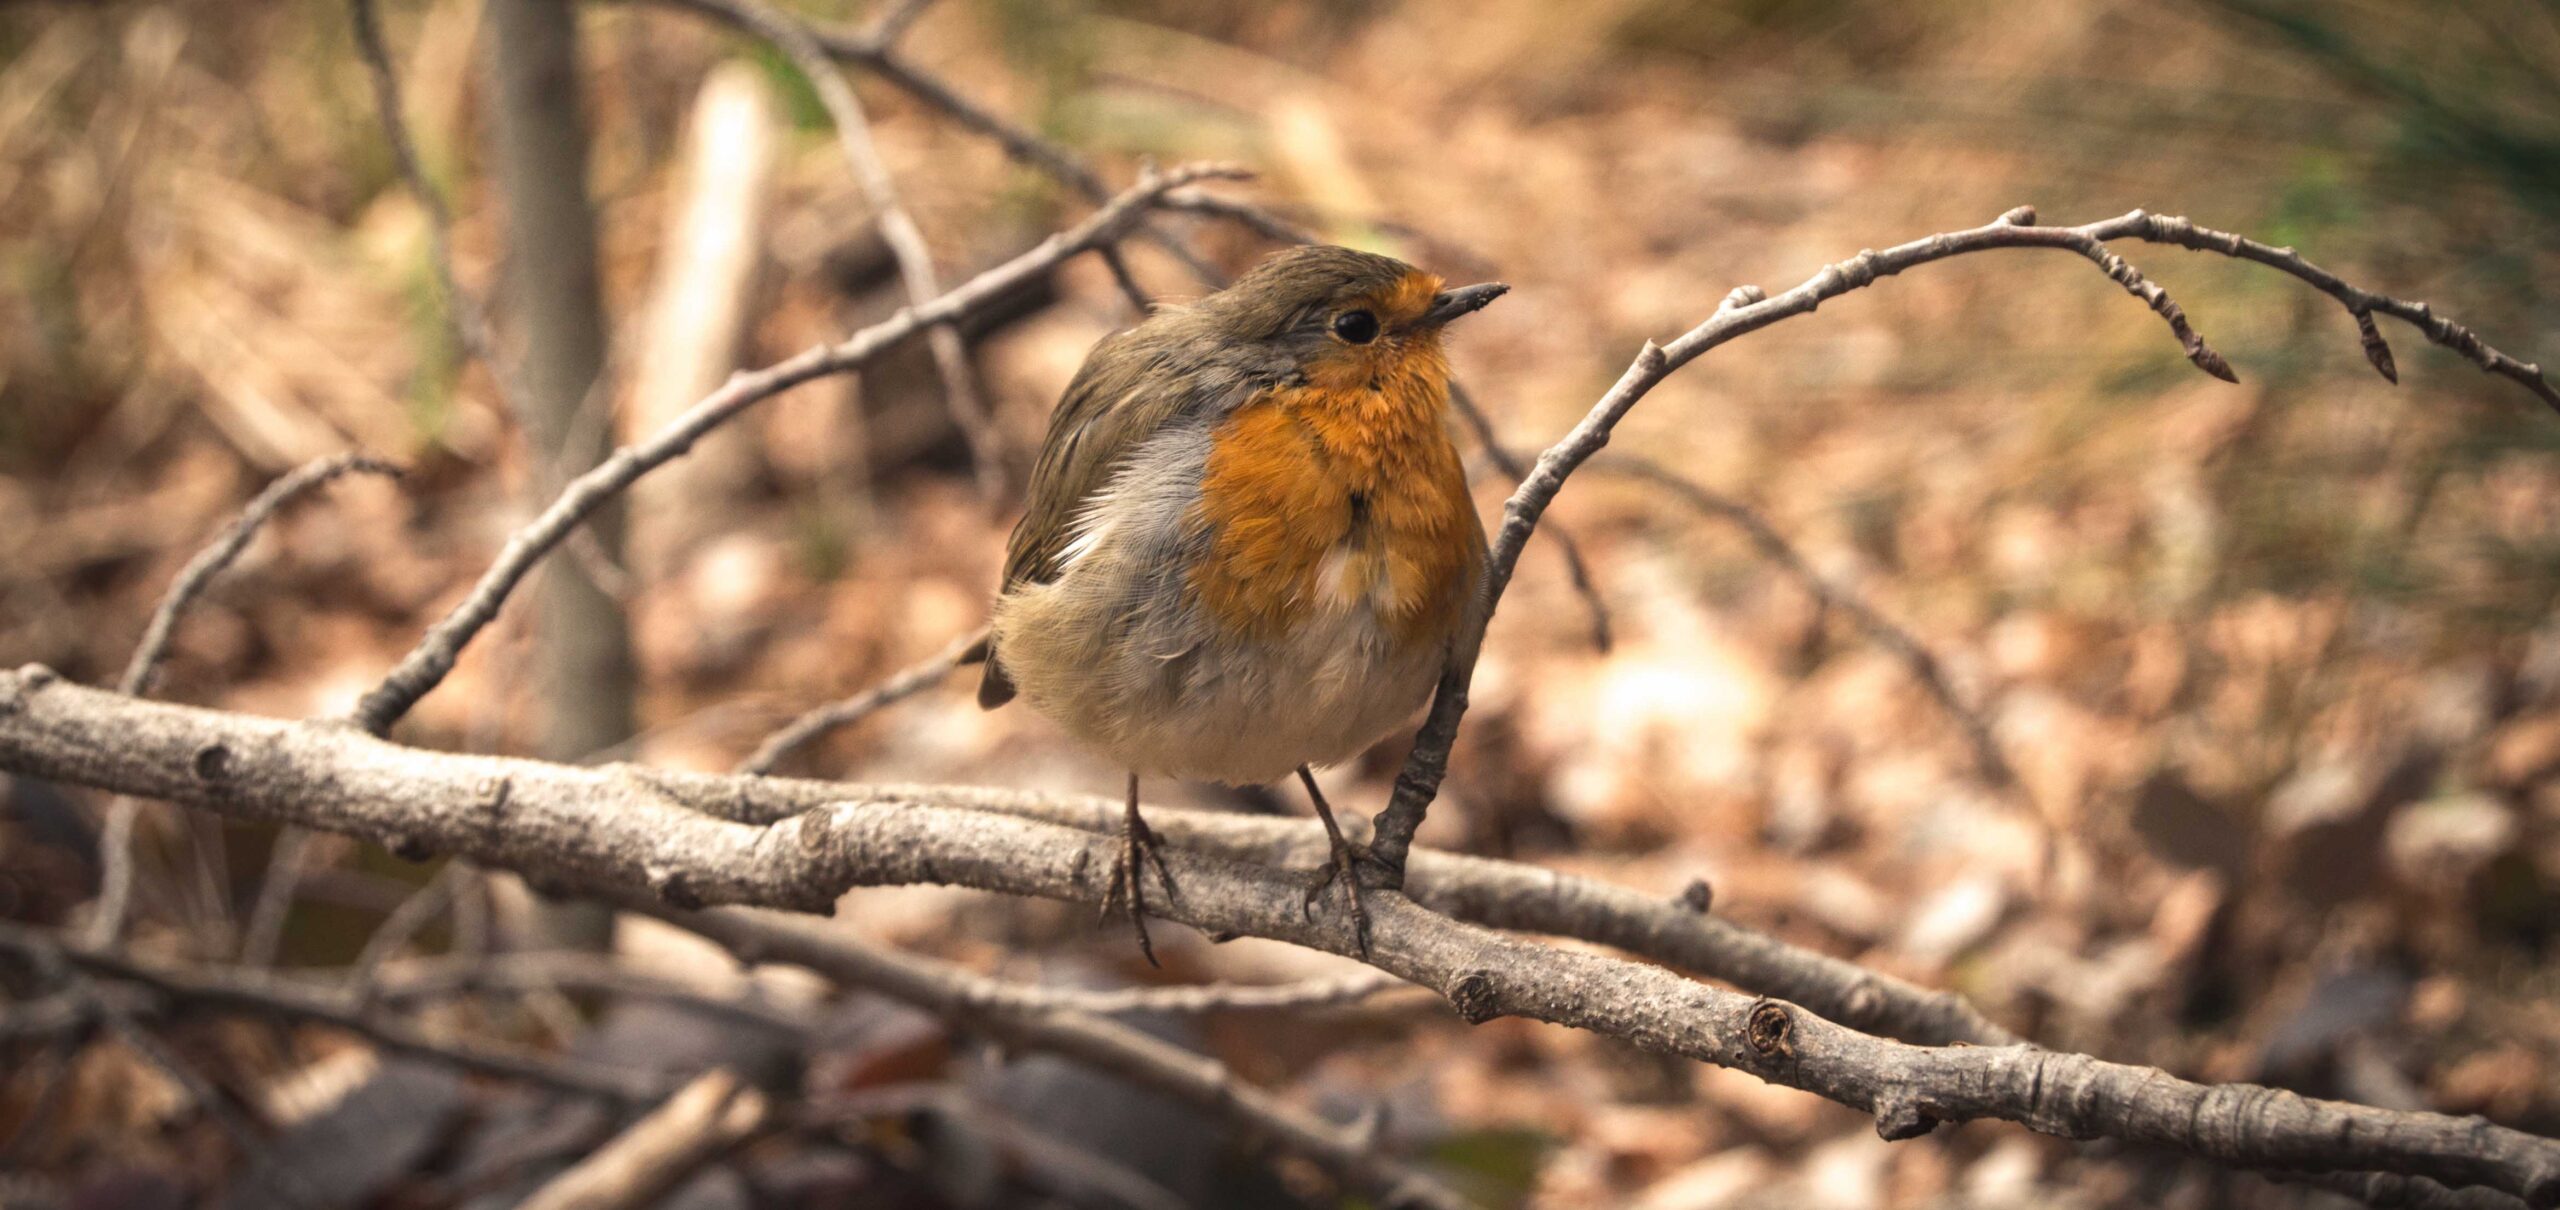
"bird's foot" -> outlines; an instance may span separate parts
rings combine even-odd
[[[1329,860],[1312,871],[1302,902],[1302,918],[1312,922],[1316,903],[1337,881],[1344,889],[1348,900],[1357,954],[1364,962],[1370,958],[1370,919],[1363,899],[1358,867],[1363,862],[1376,864],[1377,860],[1367,847],[1353,842],[1336,833],[1331,835],[1331,854]]]
[[[1160,841],[1152,829],[1133,811],[1127,817],[1123,832],[1125,846],[1102,904],[1102,913],[1106,916],[1116,907],[1124,908],[1142,954],[1153,968],[1159,966],[1144,917],[1146,902],[1143,886],[1145,872],[1151,867],[1169,898],[1178,898],[1178,891],[1160,850]]]

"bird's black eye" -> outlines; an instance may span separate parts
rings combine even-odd
[[[1367,310],[1350,310],[1337,315],[1331,323],[1331,330],[1337,337],[1351,344],[1366,344],[1375,339],[1379,333],[1379,325],[1375,316]]]

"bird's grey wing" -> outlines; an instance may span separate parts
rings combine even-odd
[[[1184,381],[1181,362],[1169,355],[1182,336],[1168,316],[1112,336],[1097,346],[1068,387],[1054,412],[1027,490],[1024,515],[1009,536],[1002,591],[1049,582],[1059,574],[1080,513],[1107,484],[1129,453],[1195,406],[1196,384]],[[981,706],[991,709],[1011,699],[1014,690],[991,643],[979,694]]]

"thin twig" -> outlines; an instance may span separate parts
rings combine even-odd
[[[135,696],[148,695],[179,621],[212,580],[235,561],[265,524],[299,496],[349,473],[375,473],[397,479],[403,472],[396,465],[359,453],[346,453],[318,459],[273,481],[246,505],[229,525],[185,565],[159,604],[119,681],[119,691]]]
[[[1358,1003],[1407,984],[1384,971],[1366,970],[1350,975],[1267,985],[1218,983],[1182,986],[1138,987],[1102,990],[988,980],[974,988],[971,1003],[979,1007],[1010,1012],[1065,1011],[1107,1016],[1146,1013],[1193,1015],[1245,1012],[1266,1013],[1336,1007]]]
[[[1943,663],[1915,636],[1871,605],[1862,595],[1826,578],[1772,525],[1748,505],[1711,490],[1657,462],[1635,455],[1611,455],[1592,464],[1592,470],[1623,474],[1663,488],[1697,511],[1730,522],[1744,533],[1761,554],[1811,596],[1819,609],[1844,614],[1871,640],[1892,653],[1967,736],[1978,772],[1992,786],[2023,794],[2023,786],[1999,747],[1987,717],[1957,694],[1945,674]]]
[[[919,306],[909,306],[835,344],[817,346],[762,370],[740,373],[650,438],[621,448],[572,482],[532,521],[516,532],[462,602],[444,617],[358,705],[350,720],[369,733],[383,733],[450,672],[465,646],[490,622],[527,572],[585,518],[646,473],[686,452],[704,434],[755,404],[803,382],[864,367],[888,349],[933,324],[968,316],[1045,274],[1067,258],[1115,239],[1140,215],[1170,194],[1203,180],[1243,178],[1246,170],[1226,165],[1190,165],[1146,177],[1073,228]]]
[[[2076,227],[2037,228],[2034,210],[2021,206],[1982,227],[1933,235],[1881,251],[1864,251],[1773,297],[1749,285],[1733,291],[1711,317],[1665,346],[1648,342],[1624,373],[1572,430],[1543,453],[1508,501],[1479,586],[1479,602],[1456,638],[1431,708],[1378,822],[1374,852],[1392,884],[1444,778],[1487,622],[1512,578],[1522,548],[1569,475],[1606,444],[1617,422],[1663,378],[1718,346],[1788,318],[1811,313],[1821,303],[1920,265],[1972,253],[2018,248],[2067,251],[2082,256],[2161,317],[2194,365],[2216,378],[2235,380],[2229,365],[2194,331],[2169,295],[2105,246],[2111,240],[2130,238],[2219,253],[2276,267],[2328,293],[2356,317],[2363,348],[2379,373],[2396,382],[2391,356],[2369,317],[2374,310],[2407,319],[2434,341],[2460,353],[2487,372],[2514,379],[2559,410],[2560,396],[2538,370],[2492,349],[2467,329],[2435,316],[2428,307],[2361,291],[2292,252],[2142,210]]]
[[[1547,532],[1563,558],[1574,590],[1583,600],[1588,613],[1592,644],[1597,651],[1606,655],[1613,647],[1611,614],[1592,577],[1576,539],[1558,523],[1549,522]],[[1452,381],[1449,392],[1450,403],[1476,437],[1488,460],[1500,471],[1515,482],[1527,475],[1526,467],[1505,444],[1491,419],[1464,388]]]
[[[976,645],[985,640],[988,631],[983,627],[952,642],[935,655],[898,672],[862,694],[811,709],[766,738],[736,769],[740,774],[768,774],[797,751],[835,731],[858,722],[876,712],[938,684],[952,672]]]
[[[272,967],[281,950],[283,934],[309,862],[315,837],[309,830],[289,824],[280,828],[271,846],[256,900],[242,936],[240,962],[251,969]]]
[[[353,965],[350,983],[361,990],[373,988],[378,966],[416,936],[438,913],[455,900],[468,869],[464,862],[448,861],[427,882],[399,903],[368,936]]]
[[[664,1094],[664,1085],[653,1076],[570,1060],[436,1041],[404,1022],[368,1010],[350,1000],[279,978],[236,969],[190,968],[145,963],[118,952],[70,944],[43,931],[0,922],[0,947],[31,955],[54,954],[95,978],[139,985],[166,997],[193,1005],[324,1025],[360,1035],[381,1048],[469,1071],[539,1084],[565,1092],[644,1103]]]
[[[300,496],[349,473],[376,473],[396,479],[403,473],[396,465],[358,453],[344,453],[313,461],[271,482],[212,540],[183,567],[156,608],[119,681],[119,691],[135,696],[148,695],[182,617],[216,577],[234,562],[269,520]],[[103,866],[99,899],[85,938],[90,945],[112,945],[121,935],[129,912],[133,887],[132,838],[141,805],[121,796],[110,804],[99,847]]]
[[[1116,243],[1102,246],[1098,251],[1120,291],[1138,317],[1143,319],[1152,313],[1155,304],[1152,297],[1137,279],[1120,246]]]
[[[648,973],[612,957],[576,951],[550,950],[482,956],[450,956],[389,963],[371,972],[366,991],[377,1004],[406,1005],[467,995],[498,993],[520,995],[584,992],[673,1003],[700,1013],[731,1018],[745,1024],[780,1033],[804,1033],[811,1027],[805,1015],[751,996],[723,996],[684,981]],[[352,969],[334,977],[341,984],[355,984],[358,972]]]
[[[809,82],[834,124],[841,147],[873,212],[874,223],[897,264],[910,304],[921,307],[943,292],[932,254],[876,146],[866,112],[842,73],[801,23],[759,0],[715,0],[728,7],[735,22],[782,53]],[[944,388],[948,410],[967,443],[981,495],[991,503],[1002,502],[1008,489],[1005,443],[990,414],[970,364],[966,343],[956,318],[944,318],[927,327],[926,338]],[[914,15],[893,10],[883,20],[878,40],[886,46]]]
[[[349,0],[356,47],[369,75],[379,121],[403,181],[421,206],[427,221],[428,254],[449,330],[465,360],[476,360],[487,368],[505,414],[522,421],[517,401],[525,397],[509,380],[509,371],[498,356],[495,334],[478,299],[462,289],[455,271],[451,245],[452,213],[448,202],[432,182],[407,121],[399,83],[380,25],[376,0]]]
[[[650,1204],[660,1194],[714,1156],[754,1132],[763,1124],[769,1105],[762,1094],[722,1067],[700,1074],[624,1130],[545,1183],[521,1204],[521,1210],[626,1210]]]
[[[1070,150],[979,105],[936,76],[913,63],[876,31],[856,31],[811,25],[807,31],[830,59],[869,72],[967,129],[993,141],[1009,157],[1055,179],[1092,204],[1104,203],[1113,195],[1109,184]],[[1132,228],[1135,234],[1171,254],[1206,284],[1223,284],[1223,275],[1180,240],[1142,219]],[[667,6],[685,9],[736,25],[744,25],[742,13],[727,0],[657,0]],[[1286,227],[1282,221],[1263,216],[1273,225]]]
[[[1001,983],[944,963],[864,945],[810,921],[732,908],[688,913],[633,895],[621,901],[633,911],[646,911],[710,939],[748,959],[804,965],[841,984],[872,990],[985,1033],[1010,1047],[1053,1052],[1192,1103],[1234,1121],[1241,1129],[1322,1166],[1334,1178],[1391,1206],[1456,1208],[1472,1204],[1434,1178],[1382,1155],[1359,1133],[1325,1121],[1239,1079],[1224,1064],[1116,1022],[1063,1008],[998,1008],[1010,989]]]

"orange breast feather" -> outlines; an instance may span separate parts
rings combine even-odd
[[[1445,371],[1434,347],[1388,361],[1314,368],[1306,385],[1273,389],[1236,411],[1216,433],[1202,484],[1201,517],[1214,534],[1209,557],[1191,571],[1190,583],[1206,608],[1227,625],[1264,638],[1284,634],[1318,610],[1368,605],[1398,640],[1436,641],[1453,625],[1465,581],[1473,581],[1481,558],[1482,538],[1458,458],[1444,427]]]

